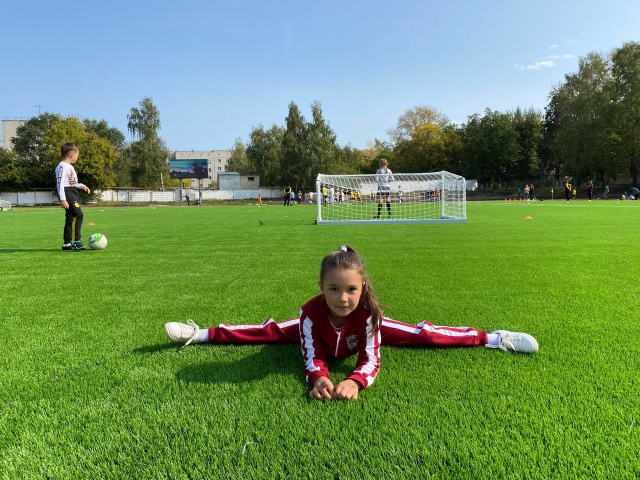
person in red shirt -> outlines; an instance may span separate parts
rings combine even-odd
[[[376,297],[360,256],[351,246],[346,245],[324,257],[321,265],[319,285],[322,294],[311,299],[301,308],[299,317],[277,323],[272,318],[259,325],[223,325],[202,329],[190,319],[187,323],[171,322],[165,324],[165,332],[170,340],[187,345],[198,342],[228,344],[300,343],[308,382],[312,386],[308,396],[317,399],[333,399],[356,400],[360,391],[373,383],[380,368],[380,345],[415,347],[466,347],[483,346],[526,353],[536,353],[539,345],[532,335],[501,330],[490,333],[470,327],[436,326],[426,321],[414,325],[401,322],[384,317],[380,303]],[[354,371],[336,385],[332,382],[327,364],[328,358],[343,358],[358,355]]]

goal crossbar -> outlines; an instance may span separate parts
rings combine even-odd
[[[466,222],[466,183],[464,177],[444,171],[427,173],[395,173],[385,176],[373,174],[349,175],[333,175],[319,174],[316,183],[317,225],[328,225],[396,223],[439,223]]]

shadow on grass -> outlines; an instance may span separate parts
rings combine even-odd
[[[266,345],[258,351],[249,355],[228,360],[220,360],[205,362],[189,366],[177,372],[176,379],[180,381],[199,383],[238,383],[249,382],[265,378],[271,375],[295,376],[305,372],[299,345]],[[226,348],[235,348],[228,345]]]
[[[299,345],[288,344],[286,345],[265,345],[258,351],[252,354],[226,361],[218,360],[191,365],[177,372],[176,379],[180,381],[198,383],[243,383],[262,379],[274,375],[300,377],[304,382],[304,364]],[[329,362],[330,372],[338,374],[338,377],[344,377],[353,371],[354,365],[353,359],[346,359],[338,360],[332,358]],[[157,346],[148,348],[149,352],[160,351],[163,347]],[[226,348],[235,348],[227,346]]]

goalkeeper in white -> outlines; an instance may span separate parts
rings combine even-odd
[[[379,220],[383,201],[385,201],[389,217],[392,217],[391,208],[391,195],[389,183],[394,181],[392,172],[388,167],[388,161],[384,158],[382,158],[379,163],[380,167],[376,172],[376,178],[378,185],[378,189],[377,193],[378,199],[378,205],[377,214],[375,218]]]

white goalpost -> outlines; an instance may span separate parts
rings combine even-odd
[[[378,223],[421,223],[466,222],[466,183],[464,177],[444,171],[428,173],[394,173],[381,181],[380,175],[373,174],[361,175],[331,175],[319,174],[316,181],[317,205],[317,224],[324,225]]]

